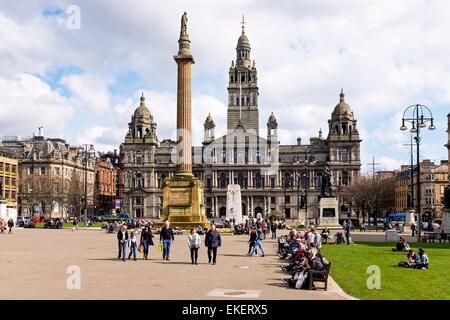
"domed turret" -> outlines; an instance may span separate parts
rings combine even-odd
[[[204,123],[204,139],[203,144],[205,145],[211,143],[215,138],[215,124],[213,119],[210,113],[209,113]]]
[[[335,107],[333,111],[332,116],[333,119],[348,118],[349,120],[353,120],[353,113],[350,108],[348,104],[345,102],[344,98],[345,96],[343,92],[343,89],[341,89],[340,97],[340,101]]]
[[[142,95],[140,99],[140,103],[139,107],[135,110],[134,114],[134,118],[137,120],[149,120],[153,117],[152,116],[148,108],[146,107],[145,102],[145,98],[143,93],[142,91]]]

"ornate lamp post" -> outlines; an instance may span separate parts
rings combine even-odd
[[[87,225],[87,174],[88,164],[89,160],[95,160],[95,150],[93,145],[86,144],[82,145],[78,148],[79,153],[83,155],[84,171],[84,216],[85,228]]]
[[[428,129],[431,130],[435,130],[436,128],[433,123],[434,120],[432,114],[431,110],[427,107],[423,105],[419,104],[415,104],[410,106],[405,109],[403,114],[402,121],[402,125],[400,128],[401,131],[405,131],[408,129],[404,123],[409,122],[411,126],[410,132],[417,134],[414,138],[416,143],[417,159],[417,202],[418,224],[418,243],[421,240],[422,222],[420,207],[421,192],[420,181],[420,153],[419,149],[420,143],[420,130],[426,127],[426,123],[430,122]],[[429,117],[427,116],[424,116],[429,114]],[[407,115],[409,112],[409,116]]]

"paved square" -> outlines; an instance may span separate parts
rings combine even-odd
[[[189,252],[186,241],[186,236],[176,236],[171,251],[171,262],[163,261],[155,246],[150,248],[149,260],[127,261],[117,261],[117,245],[116,234],[108,234],[104,231],[82,230],[74,233],[70,230],[16,229],[13,235],[0,235],[0,269],[2,273],[2,282],[0,288],[0,299],[228,299],[240,298],[247,299],[350,299],[331,279],[327,293],[321,290],[312,291],[289,289],[279,280],[287,275],[280,273],[280,260],[276,255],[276,240],[263,240],[264,249],[268,252],[266,257],[246,257],[248,247],[247,236],[222,235],[223,245],[219,250],[217,265],[208,265],[206,249],[203,245],[199,252],[199,265],[191,265]],[[74,265],[79,266],[81,273],[81,289],[68,289],[66,283],[69,276],[66,272],[68,267]],[[257,296],[248,293],[260,292]],[[220,295],[219,288],[225,288]],[[138,253],[139,259],[143,256]],[[155,235],[157,242],[159,236]]]

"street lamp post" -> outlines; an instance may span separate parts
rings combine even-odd
[[[418,224],[418,243],[421,239],[422,223],[422,219],[420,209],[421,194],[420,179],[420,153],[419,149],[420,143],[420,129],[426,128],[426,122],[430,122],[428,129],[431,130],[435,130],[436,128],[433,123],[434,119],[431,110],[427,107],[423,105],[419,104],[415,104],[410,106],[405,109],[403,114],[402,121],[402,125],[399,130],[406,131],[407,127],[405,126],[405,122],[411,123],[412,127],[410,130],[411,133],[416,133],[414,139],[416,143],[417,159],[417,202]],[[429,117],[424,117],[424,111],[429,113]],[[405,117],[407,114],[410,110],[410,116]]]
[[[95,159],[95,150],[93,145],[85,144],[84,144],[79,147],[79,152],[83,154],[84,168],[84,219],[85,227],[87,227],[87,172],[89,159]]]

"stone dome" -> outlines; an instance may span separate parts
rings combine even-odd
[[[245,47],[250,48],[250,45],[249,40],[243,31],[242,33],[238,40],[237,47]]]
[[[139,107],[135,110],[134,114],[134,118],[137,119],[149,119],[151,118],[151,114],[149,110],[145,105],[145,98],[142,92],[142,95],[140,99],[140,103]]]
[[[335,107],[332,114],[333,117],[340,117],[338,118],[344,117],[353,118],[353,114],[348,104],[345,102],[344,97],[345,96],[343,92],[343,90],[341,90],[340,97],[340,101]]]
[[[268,122],[273,123],[277,123],[277,120],[274,114],[272,113],[274,112],[272,112],[269,118]]]
[[[210,113],[209,113],[205,121],[205,125],[215,126],[215,124],[212,117]]]

